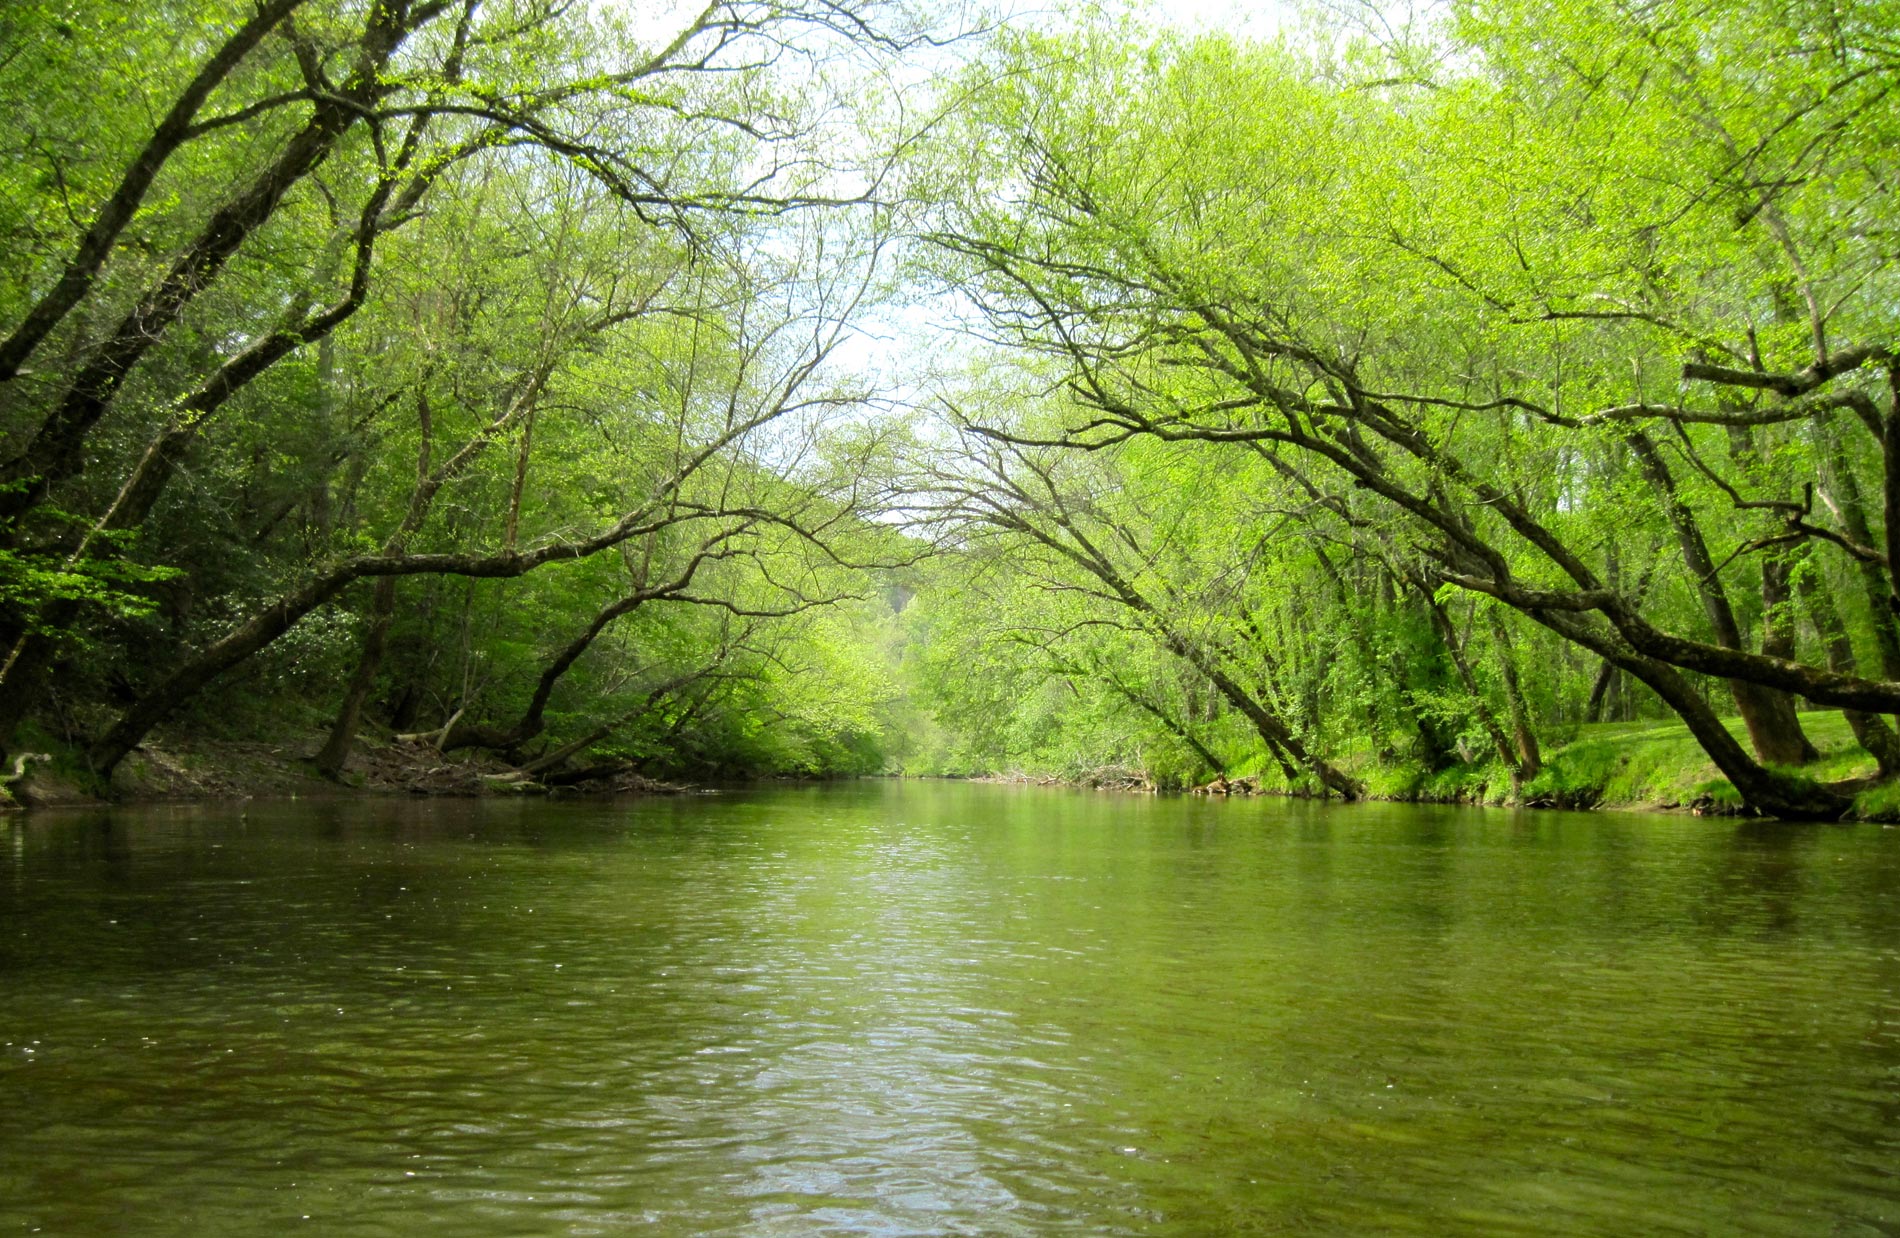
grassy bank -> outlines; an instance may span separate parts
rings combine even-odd
[[[1648,810],[1689,808],[1715,812],[1740,810],[1741,799],[1681,723],[1661,721],[1584,725],[1567,741],[1544,751],[1544,769],[1523,788],[1523,801],[1540,806]],[[1509,772],[1496,761],[1462,764],[1433,772],[1416,765],[1365,762],[1350,767],[1377,799],[1502,804],[1512,801]],[[1868,778],[1875,772],[1873,759],[1860,748],[1839,711],[1810,711],[1800,715],[1805,731],[1822,756],[1818,762],[1790,772],[1825,784]],[[1890,787],[1862,792],[1855,805],[1858,816],[1885,820],[1900,817],[1900,796]],[[1727,724],[1745,747],[1748,741],[1738,718]],[[1280,779],[1261,770],[1269,789]]]

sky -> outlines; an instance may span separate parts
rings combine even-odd
[[[1276,0],[1155,0],[1144,7],[1162,21],[1188,28],[1222,29],[1260,37],[1273,35],[1288,15],[1289,6]]]
[[[1113,17],[1134,13],[1144,26],[1227,32],[1265,39],[1297,24],[1299,0],[894,0],[898,4],[929,14],[944,27],[972,28],[998,19],[981,15],[1004,12],[1003,23],[1049,27],[1063,24],[1064,15],[1096,14]],[[931,302],[876,307],[861,318],[858,331],[833,358],[833,372],[850,373],[899,402],[927,401],[931,369],[957,365],[964,343],[945,335],[947,320],[971,311],[967,302],[948,303],[940,297]],[[600,12],[612,12],[641,42],[663,44],[705,8],[705,0],[592,0]],[[950,67],[971,44],[965,43],[933,53],[924,49],[909,56],[910,70],[896,70],[886,82],[907,95],[906,76],[929,76]]]

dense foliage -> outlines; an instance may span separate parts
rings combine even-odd
[[[1799,773],[1815,757],[1796,705],[1840,707],[1882,777],[1900,767],[1890,715],[1900,704],[1893,575],[1894,320],[1896,14],[1882,6],[1495,3],[1460,5],[1439,27],[1378,46],[1344,36],[1310,51],[1209,37],[1132,42],[1116,30],[1004,38],[982,69],[991,85],[958,119],[959,162],[934,186],[936,273],[969,300],[974,328],[1002,348],[1013,376],[945,396],[955,440],[921,468],[930,513],[1031,568],[1036,583],[1004,588],[1026,613],[1004,624],[1055,672],[1124,698],[1206,764],[1235,752],[1232,729],[1207,732],[1193,687],[1206,684],[1288,773],[1349,797],[1366,791],[1355,750],[1435,765],[1488,753],[1519,781],[1537,777],[1540,734],[1613,708],[1678,717],[1749,806],[1784,815],[1838,815],[1851,793]],[[1130,639],[1154,657],[1134,702],[1092,665],[1141,668]]]
[[[0,85],[8,106],[0,357],[6,440],[0,495],[7,571],[0,743],[35,721],[83,745],[102,774],[168,719],[242,735],[298,715],[327,723],[318,767],[339,774],[365,717],[450,751],[485,746],[549,767],[595,746],[672,765],[867,770],[880,762],[865,746],[882,688],[848,676],[811,677],[849,621],[814,613],[867,595],[865,571],[912,555],[863,514],[881,454],[863,383],[832,360],[879,286],[888,212],[868,194],[889,158],[868,140],[838,155],[839,72],[897,54],[910,36],[899,15],[851,5],[717,4],[648,30],[621,11],[537,0],[183,1],[167,5],[51,4],[7,8]]]
[[[32,725],[84,746],[104,773],[163,722],[244,732],[288,711],[326,728],[313,759],[336,775],[364,725],[507,755],[533,773],[608,757],[676,770],[1124,771],[1174,785],[1245,773],[1348,799],[1452,768],[1489,770],[1493,794],[1532,794],[1553,744],[1605,719],[1679,720],[1743,804],[1781,816],[1838,816],[1860,787],[1823,778],[1800,707],[1840,709],[1872,780],[1900,775],[1899,396],[1894,339],[1900,10],[1888,3],[1469,0],[1405,28],[1334,20],[1270,44],[1091,20],[998,26],[953,57],[904,15],[866,4],[717,4],[657,34],[610,6],[405,0],[91,5],[77,1],[8,10],[0,343],[2,743]],[[862,332],[910,339],[880,391]]]

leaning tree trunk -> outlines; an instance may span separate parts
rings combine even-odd
[[[84,465],[86,441],[116,399],[119,389],[149,351],[163,339],[202,291],[211,286],[248,238],[270,221],[289,192],[314,170],[387,89],[383,71],[409,32],[406,12],[375,8],[359,42],[356,69],[334,92],[317,100],[302,128],[282,142],[272,162],[209,215],[198,235],[181,251],[163,275],[134,302],[113,330],[91,349],[24,449],[0,468],[0,519],[13,520],[42,505],[53,486],[78,474]]]
[[[1166,731],[1191,750],[1207,769],[1223,777],[1227,771],[1226,764],[1193,734],[1186,718],[1178,719],[1161,704],[1150,699],[1133,687],[1124,683],[1110,671],[1098,670],[1093,677],[1101,678],[1123,699],[1156,719]],[[1087,673],[1077,666],[1077,673]]]
[[[305,0],[271,0],[257,6],[248,20],[234,30],[187,84],[95,216],[57,282],[42,295],[0,347],[0,383],[10,382],[42,341],[66,315],[86,297],[124,229],[133,221],[151,186],[172,155],[194,137],[194,123],[201,107],[261,42]]]
[[[1664,507],[1676,535],[1685,567],[1699,594],[1717,643],[1727,649],[1744,650],[1741,630],[1693,512],[1679,496],[1672,476],[1654,444],[1641,432],[1631,432],[1629,440],[1646,476],[1664,496]],[[1815,760],[1817,753],[1802,731],[1792,696],[1783,690],[1730,678],[1728,688],[1759,759],[1770,764],[1799,765]]]
[[[143,697],[128,708],[88,752],[96,772],[107,776],[152,728],[224,673],[275,641],[309,613],[355,581],[368,577],[440,574],[475,579],[513,579],[551,562],[581,560],[648,530],[631,515],[605,531],[576,542],[545,544],[530,551],[496,554],[448,554],[438,553],[369,555],[347,560],[304,580],[169,673]]]
[[[1327,788],[1347,801],[1361,799],[1365,793],[1364,786],[1306,748],[1304,744],[1274,712],[1211,661],[1205,653],[1170,630],[1163,636],[1173,652],[1195,665],[1250,722],[1268,745],[1285,752],[1290,759],[1313,774]]]
[[[359,310],[368,296],[370,265],[393,183],[387,181],[367,202],[356,229],[356,256],[348,293],[338,302],[271,331],[231,357],[176,403],[172,418],[146,448],[107,509],[77,543],[67,559],[71,569],[95,553],[112,553],[110,535],[142,528],[208,421],[231,399],[285,357],[313,340],[321,341],[320,367],[326,402],[330,401],[333,332]],[[0,692],[9,703],[0,708],[0,749],[4,748],[19,721],[42,701],[45,684],[60,652],[55,632],[67,630],[81,612],[82,604],[74,599],[58,599],[46,607],[34,629],[23,633],[0,669]],[[398,205],[413,205],[414,198],[406,195]]]
[[[1860,486],[1839,436],[1832,424],[1824,420],[1818,422],[1826,451],[1824,475],[1831,503],[1850,541],[1871,551],[1881,548],[1871,530]],[[1896,616],[1892,588],[1886,568],[1872,558],[1854,556],[1854,565],[1868,609],[1883,678],[1900,681],[1900,616]]]
[[[1617,665],[1623,671],[1652,689],[1678,716],[1721,773],[1729,779],[1746,807],[1758,814],[1792,820],[1839,820],[1852,805],[1851,799],[1816,783],[1770,770],[1749,756],[1703,697],[1671,665],[1636,652],[1619,638],[1611,637],[1573,613],[1529,609],[1525,613],[1535,621]]]
[[[1799,590],[1823,643],[1831,670],[1851,674],[1858,671],[1852,643],[1826,584],[1816,578],[1818,574],[1811,568],[1798,573]],[[1854,709],[1843,709],[1843,716],[1860,745],[1876,760],[1878,777],[1884,780],[1900,774],[1900,737],[1881,715]]]

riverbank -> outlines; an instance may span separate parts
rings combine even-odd
[[[1521,788],[1521,802],[1532,806],[1650,811],[1689,811],[1707,815],[1741,814],[1742,800],[1682,723],[1641,721],[1587,725],[1545,752],[1542,770]],[[1816,762],[1785,772],[1855,795],[1854,819],[1900,820],[1900,798],[1891,786],[1874,786],[1875,761],[1859,746],[1839,711],[1808,711],[1801,714],[1803,729],[1820,754]],[[1476,766],[1457,766],[1434,774],[1414,769],[1368,769],[1361,774],[1376,797],[1427,802],[1504,803],[1514,798],[1508,771],[1495,762]],[[1744,745],[1749,741],[1738,718],[1725,723]]]
[[[1742,800],[1682,724],[1660,721],[1589,724],[1545,750],[1542,770],[1520,788],[1513,785],[1509,770],[1495,760],[1457,764],[1434,771],[1412,762],[1380,762],[1370,753],[1348,754],[1338,765],[1366,786],[1369,799],[1386,802],[1695,813],[1699,815],[1743,815]],[[1804,729],[1820,753],[1820,760],[1789,773],[1856,793],[1852,819],[1900,822],[1900,788],[1872,785],[1875,761],[1859,747],[1839,711],[1811,711],[1801,714]],[[1132,791],[1171,789],[1218,795],[1323,796],[1317,784],[1305,779],[1289,782],[1273,762],[1263,757],[1237,763],[1226,776],[1198,787],[1161,788],[1120,764],[1068,776],[1017,771],[986,776],[984,780]],[[1745,745],[1748,741],[1738,718],[1727,725]]]
[[[247,742],[163,733],[128,757],[105,789],[89,776],[78,753],[41,739],[53,760],[33,765],[11,788],[20,807],[86,806],[110,802],[188,802],[252,798],[322,798],[387,795],[459,796],[680,791],[680,787],[615,769],[591,778],[561,777],[555,786],[528,778],[497,756],[472,752],[443,754],[427,744],[368,735],[359,743],[339,780],[322,778],[309,759],[322,737],[315,732]],[[1544,754],[1543,770],[1520,789],[1513,787],[1508,770],[1495,761],[1464,763],[1433,771],[1414,764],[1377,762],[1367,754],[1341,763],[1378,801],[1739,815],[1740,799],[1682,725],[1656,721],[1588,725]],[[1140,770],[1119,764],[1071,775],[1018,771],[980,776],[977,781],[1069,786],[1120,792],[1176,790],[1235,795],[1318,796],[1317,787],[1287,780],[1269,760],[1237,764],[1227,777],[1202,787],[1159,788]],[[1875,767],[1835,710],[1803,713],[1803,726],[1822,758],[1796,773],[1823,783],[1856,787],[1870,783]],[[1857,793],[1853,819],[1900,822],[1900,790],[1868,786]]]
[[[311,759],[323,736],[291,733],[257,741],[220,740],[182,733],[163,733],[127,756],[105,788],[88,772],[81,753],[38,736],[22,750],[44,751],[51,760],[30,762],[23,776],[9,786],[15,808],[95,806],[105,803],[205,802],[251,798],[314,799],[384,795],[451,796],[640,792],[671,793],[686,789],[616,768],[577,771],[542,782],[523,776],[517,768],[492,755],[473,752],[444,754],[427,743],[366,736],[356,746],[338,780],[320,776]]]

